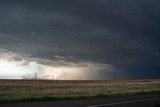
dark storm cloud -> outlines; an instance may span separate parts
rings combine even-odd
[[[145,73],[149,74],[157,75],[160,69],[160,19],[160,0],[116,0],[47,0],[0,0],[0,48],[8,49],[16,52],[28,55],[35,57],[47,59],[54,59],[55,54],[63,57],[66,56],[72,56],[76,57],[80,59],[85,59],[109,63],[114,66],[120,70],[124,70],[128,72],[128,74],[137,74],[141,71],[142,78]]]

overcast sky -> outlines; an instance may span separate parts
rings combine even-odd
[[[48,60],[52,63],[58,60],[75,63],[86,62],[97,64],[105,64],[114,69],[108,69],[111,70],[116,69],[116,72],[122,72],[121,78],[160,78],[160,0],[0,0],[0,48],[3,53],[11,52],[19,55],[24,58],[29,58],[41,60]],[[104,70],[102,70],[101,74],[96,73],[96,75],[102,75],[108,77]],[[44,64],[44,61],[40,61],[41,65],[51,65],[48,62]],[[14,56],[14,60],[19,58]],[[92,76],[92,73],[88,74]],[[111,75],[117,75],[116,73]]]

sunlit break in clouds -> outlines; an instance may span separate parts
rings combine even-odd
[[[7,79],[62,79],[66,80],[79,79],[160,79],[160,21],[160,0],[83,0],[0,0],[0,79]]]
[[[76,63],[78,62],[72,63],[66,62],[61,60],[61,61],[48,61],[40,59],[28,58],[25,59],[25,58],[16,54],[8,52],[9,51],[5,52],[5,50],[4,50],[0,52],[1,59],[0,60],[0,68],[1,66],[0,75],[1,75],[0,78],[3,79],[7,79],[5,78],[12,79],[41,79],[68,80],[81,80],[86,79],[84,80],[93,79],[100,79],[101,77],[102,76],[97,76],[97,73],[100,72],[108,71],[109,72],[113,72],[114,68],[110,65],[94,63],[90,62],[81,62],[83,61]],[[55,57],[62,58],[62,56],[55,55]],[[45,63],[49,63],[51,65],[46,65]],[[43,64],[40,63],[44,62],[43,63]]]

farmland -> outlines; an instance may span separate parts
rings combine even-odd
[[[84,81],[80,81],[76,80],[77,81],[53,80],[0,80],[0,102],[6,102],[23,101],[27,101],[48,100],[60,100],[77,99],[81,99],[100,98],[114,96],[122,96],[138,94],[151,93],[160,93],[160,80],[95,80],[91,81],[91,80]]]

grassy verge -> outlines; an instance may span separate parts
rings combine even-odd
[[[141,94],[156,93],[160,93],[160,82],[159,80],[145,81],[17,81],[6,81],[2,80],[4,81],[0,81],[0,103],[11,102],[32,101],[61,100],[81,99],[101,98],[105,98],[115,96],[124,96]]]

